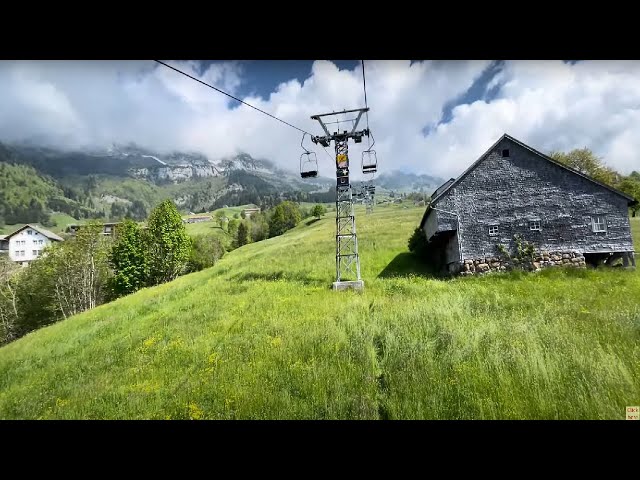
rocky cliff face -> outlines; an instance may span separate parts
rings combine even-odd
[[[129,170],[130,174],[137,178],[144,178],[156,182],[179,182],[195,178],[214,177],[220,176],[222,174],[215,165],[162,165],[146,168],[133,168]]]

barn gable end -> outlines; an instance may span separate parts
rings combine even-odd
[[[572,251],[584,253],[633,251],[628,212],[628,206],[634,199],[561,165],[508,135],[504,136],[456,180],[438,190],[425,214],[421,224],[428,238],[456,233],[459,254],[449,247],[446,251],[446,263],[498,255],[497,244],[510,248],[514,248],[514,235],[518,234],[535,245],[541,251]]]

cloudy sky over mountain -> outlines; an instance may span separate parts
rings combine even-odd
[[[365,61],[370,126],[375,137],[380,171],[396,169],[445,177],[457,175],[506,132],[543,152],[588,146],[612,166],[625,173],[640,169],[640,64],[636,61]],[[253,156],[270,158],[282,167],[298,168],[302,133],[152,61],[0,61],[0,141],[30,140],[72,147],[132,142],[158,150],[200,150],[214,160],[242,149]],[[287,61],[181,62],[167,62],[313,134],[323,133],[310,115],[364,106],[362,71],[359,61]],[[312,145],[307,136],[305,146],[317,152],[322,175],[333,175],[333,162],[320,146]],[[351,146],[351,158],[359,161],[365,143]]]

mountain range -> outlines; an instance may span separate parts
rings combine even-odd
[[[180,151],[162,153],[132,144],[124,145],[114,144],[107,148],[66,150],[32,144],[0,144],[0,161],[26,168],[33,168],[34,172],[12,172],[15,178],[37,175],[47,185],[53,185],[58,189],[53,198],[38,198],[43,210],[61,211],[75,218],[118,218],[123,216],[144,217],[156,203],[167,197],[172,198],[183,211],[195,212],[206,211],[226,205],[236,205],[250,203],[267,206],[283,199],[317,202],[331,202],[335,197],[335,179],[324,177],[301,179],[299,174],[280,168],[271,160],[253,157],[246,152],[213,161],[201,153]],[[392,171],[383,173],[374,181],[380,189],[398,192],[422,191],[429,193],[443,182],[438,178]],[[0,195],[0,218],[8,221],[13,207],[5,198],[3,213]],[[21,209],[27,209],[29,202],[25,197]],[[4,187],[11,190],[11,184]]]

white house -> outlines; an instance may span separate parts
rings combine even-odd
[[[42,250],[53,242],[64,241],[61,237],[49,231],[38,226],[26,225],[0,239],[0,248],[7,250],[10,259],[24,266],[41,255]]]

